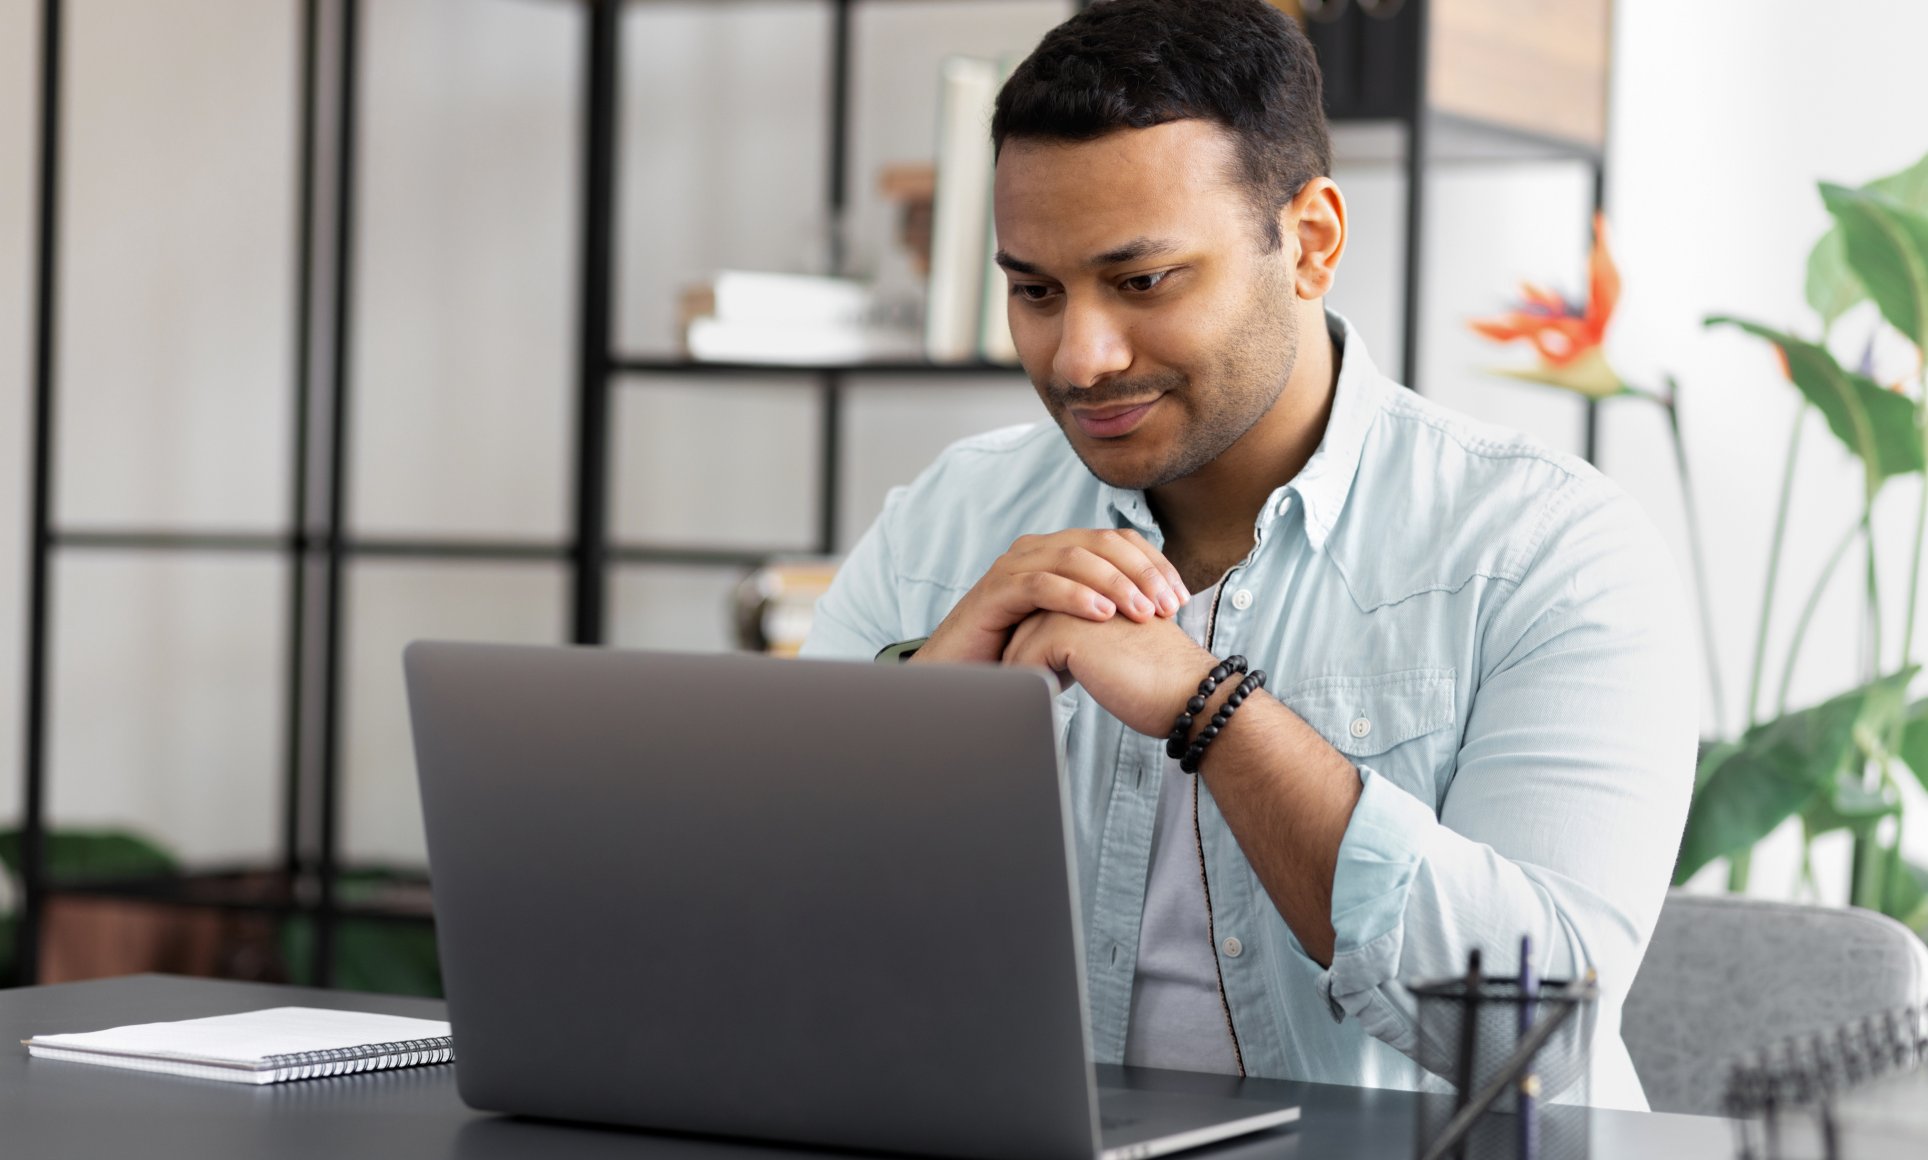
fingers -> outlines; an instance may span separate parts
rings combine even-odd
[[[1029,571],[1016,574],[999,591],[999,612],[1014,624],[1039,611],[1057,611],[1099,622],[1107,620],[1118,610],[1117,596],[1131,598],[1137,591],[1128,585],[1119,586],[1113,594],[1080,578],[1053,571]],[[1088,575],[1099,575],[1094,566],[1084,569]]]
[[[1030,541],[1011,566],[1015,576],[1053,575],[1073,580],[1141,624],[1159,615],[1173,616],[1188,596],[1175,568],[1147,541],[1133,530],[1076,530]],[[1071,608],[1056,607],[1061,611],[1090,615]]]
[[[1119,529],[1114,532],[1140,551],[1177,597],[1180,603],[1188,602],[1191,595],[1184,584],[1177,568],[1141,534],[1134,529]]]
[[[1045,619],[1034,615],[1019,624],[1013,632],[999,663],[1008,667],[1036,667],[1052,672],[1056,678],[1059,692],[1065,691],[1078,682],[1067,669],[1059,667],[1058,659],[1051,655]]]

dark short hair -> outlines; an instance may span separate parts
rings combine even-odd
[[[1313,177],[1329,174],[1331,147],[1323,110],[1321,77],[1312,46],[1295,20],[1260,0],[1102,0],[1055,27],[1014,72],[997,97],[991,130],[996,151],[1013,137],[1087,141],[1124,128],[1145,128],[1182,119],[1206,119],[1235,135],[1240,166],[1239,181],[1249,195],[1267,251],[1281,245],[1277,214]]]

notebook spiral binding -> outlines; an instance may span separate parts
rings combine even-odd
[[[275,1054],[262,1057],[266,1068],[282,1074],[277,1078],[292,1079],[338,1075],[381,1068],[407,1067],[444,1062],[454,1059],[452,1037],[438,1036],[419,1039],[371,1044],[348,1048]]]
[[[1837,1156],[1833,1105],[1837,1097],[1882,1076],[1928,1067],[1928,1005],[1887,1010],[1828,1030],[1785,1039],[1732,1062],[1728,1074],[1722,1109],[1738,1123],[1742,1158],[1778,1156],[1779,1118],[1784,1112],[1814,1118],[1825,1157]]]

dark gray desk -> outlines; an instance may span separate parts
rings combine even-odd
[[[0,1155],[12,1160],[127,1157],[145,1160],[279,1160],[310,1157],[349,1160],[537,1157],[552,1160],[647,1157],[651,1160],[773,1160],[829,1154],[516,1120],[474,1113],[459,1101],[451,1065],[253,1087],[30,1059],[17,1043],[28,1036],[289,1005],[363,1009],[430,1018],[445,1017],[438,1001],[157,976],[138,977],[0,991]],[[1201,1087],[1288,1094],[1304,1105],[1302,1126],[1191,1154],[1202,1160],[1258,1160],[1262,1157],[1410,1160],[1412,1096],[1399,1092],[1118,1068],[1126,1081],[1157,1087]],[[1724,1120],[1674,1115],[1596,1112],[1594,1160],[1638,1160],[1665,1155],[1715,1160],[1732,1154],[1732,1136]]]

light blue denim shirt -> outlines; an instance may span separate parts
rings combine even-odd
[[[1587,464],[1430,403],[1381,375],[1343,318],[1327,315],[1343,356],[1328,426],[1313,459],[1258,514],[1252,552],[1224,577],[1210,647],[1219,656],[1241,653],[1270,674],[1269,690],[1357,766],[1363,787],[1339,851],[1331,908],[1337,947],[1330,969],[1309,958],[1277,911],[1206,791],[1199,806],[1205,865],[1225,997],[1244,1066],[1252,1075],[1392,1088],[1423,1082],[1408,1057],[1437,1060],[1419,1041],[1413,998],[1402,984],[1463,974],[1469,949],[1482,948],[1489,971],[1514,971],[1520,936],[1531,935],[1542,978],[1597,969],[1601,991],[1593,1048],[1591,1103],[1644,1109],[1646,1101],[1619,1034],[1620,1010],[1662,905],[1692,789],[1698,719],[1694,656],[1678,580],[1667,551],[1633,500]],[[953,445],[910,486],[896,488],[817,606],[804,656],[870,659],[884,644],[927,635],[1020,535],[1081,527],[1128,527],[1164,542],[1143,493],[1110,487],[1088,473],[1053,423],[990,432]],[[1059,696],[1059,721],[1076,842],[1093,1047],[1100,1063],[1123,1057],[1163,757],[1163,739],[1133,733],[1076,687]]]

